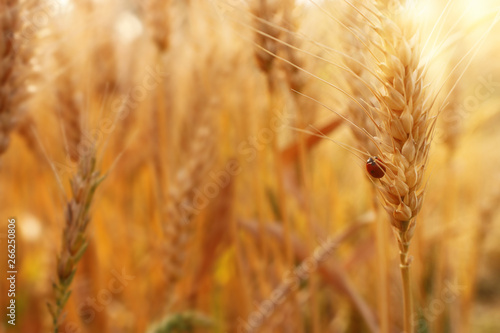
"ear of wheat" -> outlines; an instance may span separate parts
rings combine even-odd
[[[54,332],[58,332],[63,310],[71,294],[70,287],[76,272],[76,266],[83,255],[87,247],[87,241],[85,232],[90,220],[90,209],[96,189],[103,179],[96,167],[96,163],[94,155],[88,154],[81,158],[77,172],[71,181],[71,189],[72,197],[68,202],[65,211],[65,226],[62,237],[62,248],[57,260],[57,271],[56,280],[53,284],[55,299],[55,303],[48,303],[48,307],[53,320]]]
[[[10,140],[10,134],[16,125],[23,112],[22,107],[28,96],[26,80],[33,74],[30,63],[32,56],[33,49],[31,44],[34,40],[34,36],[28,39],[22,36],[24,22],[20,19],[31,8],[34,3],[33,1],[23,1],[13,0],[0,2],[0,29],[2,37],[0,40],[0,154],[2,154],[7,150]]]
[[[185,119],[185,125],[189,126],[193,137],[182,137],[181,141],[187,145],[184,151],[180,154],[182,158],[180,164],[176,166],[175,173],[168,183],[169,187],[165,197],[167,201],[162,210],[162,225],[165,237],[165,246],[164,271],[167,284],[167,299],[166,310],[170,311],[172,306],[176,305],[173,295],[177,283],[184,273],[184,265],[186,253],[189,247],[195,227],[191,221],[208,205],[209,199],[202,191],[204,187],[208,173],[213,166],[215,157],[214,122],[213,118],[216,114],[212,104],[204,105],[202,96],[209,96],[201,93],[199,97],[192,101],[192,108]]]
[[[416,217],[422,206],[424,191],[423,183],[435,121],[431,114],[432,101],[435,97],[435,91],[426,84],[426,63],[422,60],[418,31],[410,18],[409,8],[397,2],[376,12],[375,21],[371,25],[379,38],[374,39],[373,43],[380,52],[376,61],[378,72],[378,81],[382,83],[382,88],[375,94],[379,105],[370,106],[370,111],[377,115],[380,123],[376,125],[378,132],[375,141],[386,173],[376,184],[381,195],[383,205],[388,214],[396,235],[400,251],[400,263],[403,281],[405,310],[404,321],[405,332],[412,332],[412,308],[410,288],[409,266],[411,262],[409,255],[409,246],[415,231]]]
[[[385,207],[391,218],[391,224],[399,233],[399,240],[401,245],[408,244],[413,234],[415,226],[415,218],[421,207],[424,192],[422,188],[423,174],[426,168],[432,132],[432,123],[433,119],[430,114],[430,101],[433,96],[431,89],[425,86],[425,71],[420,56],[417,32],[410,22],[403,22],[402,14],[397,16],[398,21],[389,20],[386,15],[380,19],[380,26],[374,28],[379,30],[382,43],[380,47],[383,52],[384,59],[379,64],[380,76],[384,85],[379,96],[379,106],[371,108],[381,119],[380,141],[378,147],[387,170],[385,176],[381,179],[379,188],[382,194]]]
[[[168,202],[166,208],[166,215],[168,219],[163,225],[167,238],[168,249],[167,264],[167,279],[169,284],[173,285],[180,277],[180,268],[184,259],[184,255],[186,244],[189,238],[190,222],[196,213],[198,208],[195,199],[201,185],[203,185],[203,178],[207,173],[209,169],[213,151],[211,133],[208,126],[200,126],[196,132],[188,152],[189,158],[185,165],[179,169],[172,182],[168,196]]]
[[[77,162],[80,157],[79,145],[82,139],[82,124],[81,120],[82,108],[81,100],[75,80],[73,71],[70,70],[57,78],[56,101],[54,107],[60,119],[60,124],[63,131],[63,136],[66,152],[73,162]],[[70,56],[66,54],[67,50],[60,49],[56,53],[56,57],[61,68],[69,67],[70,61]]]

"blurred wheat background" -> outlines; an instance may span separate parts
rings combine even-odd
[[[358,106],[365,105],[363,77],[368,83],[370,51],[377,55],[369,34],[370,8],[391,7],[391,1],[161,0],[0,0],[0,212],[2,332],[53,332],[55,319],[60,332],[402,332],[403,306],[398,247],[388,218],[365,167],[366,158],[358,159],[355,148],[375,154],[369,140],[348,121],[368,130],[370,123]],[[429,58],[428,83],[434,85],[443,109],[438,118],[424,180],[425,196],[410,250],[415,332],[500,332],[500,149],[500,25],[495,25],[500,1],[420,1],[411,12]],[[13,217],[17,220],[16,327],[6,324],[7,288],[7,219]],[[58,316],[51,313],[57,298],[71,289],[71,294]],[[67,290],[60,288],[76,268]],[[303,132],[321,132],[332,141]]]

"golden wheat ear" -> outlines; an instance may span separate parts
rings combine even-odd
[[[376,183],[384,208],[388,212],[391,223],[395,231],[400,251],[400,265],[403,278],[405,311],[404,322],[406,332],[412,332],[412,305],[410,291],[409,268],[411,260],[408,253],[411,240],[415,230],[417,215],[421,208],[425,190],[423,179],[427,164],[432,134],[433,116],[430,101],[435,100],[436,91],[426,83],[426,71],[427,65],[422,57],[419,31],[411,19],[410,8],[401,3],[396,2],[391,8],[383,7],[370,9],[374,17],[368,22],[374,33],[374,37],[371,41],[374,48],[378,50],[377,60],[374,65],[378,70],[378,80],[381,84],[379,90],[375,95],[376,101],[371,107],[371,112],[377,116],[380,126],[377,136],[381,138],[383,143],[377,145],[386,170],[384,175]],[[370,94],[363,98],[368,101],[374,96]]]

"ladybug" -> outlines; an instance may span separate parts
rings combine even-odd
[[[380,159],[376,156],[369,158],[366,163],[366,169],[370,175],[374,178],[382,178],[385,174],[386,169],[384,165],[382,164]]]

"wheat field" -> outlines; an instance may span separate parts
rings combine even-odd
[[[500,150],[500,24],[500,1],[300,0],[0,0],[0,273],[1,332],[118,333],[206,332],[325,333],[343,332],[418,333],[500,333]]]

